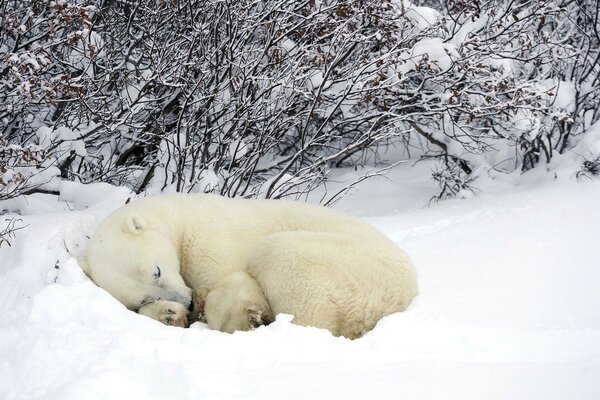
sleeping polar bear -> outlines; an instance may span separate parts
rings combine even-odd
[[[271,322],[278,313],[293,314],[295,324],[325,328],[335,334],[357,339],[372,328],[383,316],[405,310],[417,293],[416,273],[408,256],[385,236],[361,220],[321,206],[276,200],[253,200],[231,199],[209,194],[172,194],[137,200],[113,212],[100,224],[88,245],[84,268],[90,278],[130,309],[170,325],[185,326],[199,318],[205,319],[210,328],[228,332],[248,329]]]

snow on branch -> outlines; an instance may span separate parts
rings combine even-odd
[[[600,118],[599,13],[594,0],[448,1],[423,0],[417,5],[406,0],[234,1],[198,0],[146,0],[131,2],[64,0],[49,2],[0,0],[0,101],[1,130],[5,144],[44,148],[43,163],[59,179],[127,185],[136,190],[212,191],[228,196],[261,197],[298,196],[324,183],[331,168],[373,162],[372,154],[385,145],[404,146],[408,157],[440,160],[432,178],[440,185],[440,198],[468,193],[481,167],[506,172],[529,170],[573,149]]]

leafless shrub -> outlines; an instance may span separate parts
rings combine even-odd
[[[595,177],[600,176],[600,155],[598,157],[592,160],[585,160],[582,165],[580,170],[576,172],[576,177],[579,179],[585,177],[589,179],[593,179]]]
[[[85,182],[102,181],[131,186],[136,190],[212,191],[228,196],[269,197],[298,196],[324,183],[331,168],[361,163],[377,147],[402,144],[413,156],[440,160],[433,177],[440,186],[440,199],[468,189],[473,180],[472,171],[482,165],[496,165],[510,153],[512,163],[502,163],[502,169],[527,171],[567,150],[600,118],[599,11],[595,0],[424,0],[419,3],[431,8],[416,8],[407,1],[377,0],[266,1],[166,0],[114,1],[110,0],[0,1],[0,45],[5,55],[0,57],[0,117],[4,141],[24,147],[38,145],[45,149],[43,163],[57,177]]]
[[[18,218],[8,218],[4,220],[6,224],[0,230],[0,248],[4,244],[11,246],[10,240],[15,239],[15,232],[26,227],[26,226],[22,225],[22,220]]]

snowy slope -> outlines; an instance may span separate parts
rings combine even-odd
[[[400,173],[384,181],[376,180],[339,203],[337,207],[360,215],[389,235],[413,257],[419,273],[420,294],[408,311],[385,318],[367,337],[354,341],[333,337],[326,331],[292,325],[284,314],[273,325],[231,335],[211,331],[198,322],[187,330],[165,326],[128,311],[86,278],[65,248],[89,232],[102,216],[125,201],[128,191],[99,185],[62,187],[66,203],[44,196],[2,204],[0,208],[21,208],[27,228],[19,232],[11,247],[2,246],[0,254],[0,399],[399,399],[600,399],[600,185],[592,183],[576,184],[567,182],[526,191],[515,188],[502,193],[424,207],[432,189],[422,182],[408,180]]]

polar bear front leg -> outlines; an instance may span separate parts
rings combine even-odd
[[[159,321],[166,325],[181,327],[188,327],[188,316],[189,312],[185,306],[180,303],[171,301],[162,300],[158,300],[145,305],[139,308],[138,313],[149,317]]]
[[[205,318],[210,328],[224,332],[231,333],[238,330],[244,331],[271,323],[274,319],[270,308],[258,283],[244,271],[237,271],[228,275],[219,282],[216,288],[208,293],[205,303]]]

